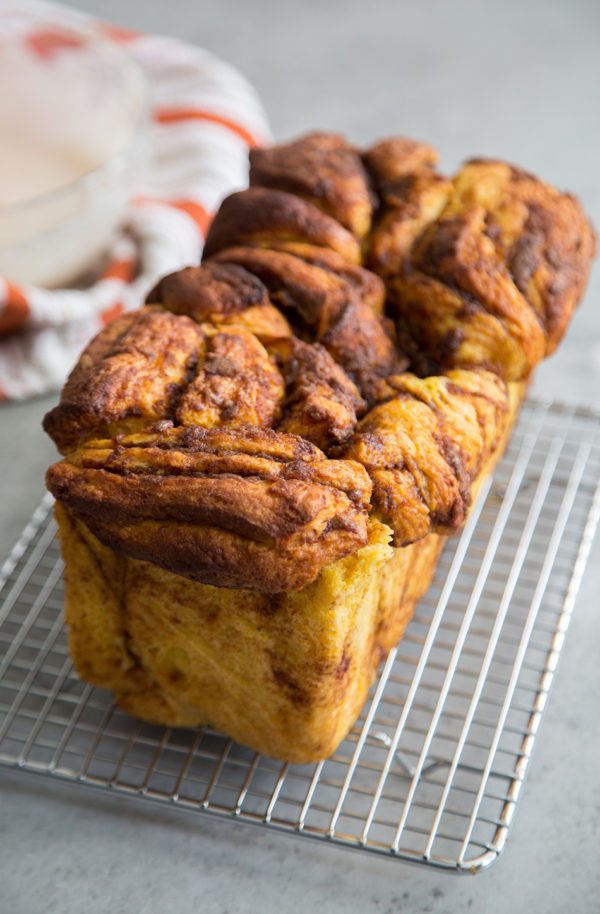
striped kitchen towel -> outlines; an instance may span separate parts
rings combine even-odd
[[[109,321],[143,303],[145,295],[160,276],[187,265],[198,263],[209,220],[225,194],[247,185],[248,147],[268,142],[270,135],[264,111],[253,88],[234,68],[205,51],[173,39],[124,31],[63,7],[46,4],[54,19],[91,28],[125,46],[145,72],[150,91],[152,114],[149,163],[142,186],[133,189],[123,226],[110,248],[107,268],[86,288],[48,290],[35,287],[20,287],[0,277],[0,399],[20,400],[59,388],[86,342]],[[47,30],[39,36],[40,48],[52,46],[53,34]]]

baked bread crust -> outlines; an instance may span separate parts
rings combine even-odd
[[[82,519],[101,542],[133,558],[144,559],[197,581],[229,587],[244,587],[251,573],[260,586],[253,588],[268,593],[299,589],[314,580],[323,566],[353,552],[367,543],[367,512],[371,490],[370,479],[363,466],[350,460],[330,460],[310,442],[296,436],[256,429],[205,429],[197,427],[171,429],[90,442],[48,470],[47,483],[56,498]]]
[[[202,584],[148,562],[131,558],[102,544],[83,521],[58,500],[55,507],[65,564],[69,649],[77,670],[88,681],[113,691],[120,706],[142,719],[169,726],[211,725],[259,752],[292,762],[314,762],[333,753],[360,713],[378,663],[404,634],[417,602],[429,586],[445,537],[432,533],[405,548],[391,548],[387,526],[370,519],[367,543],[352,554],[325,566],[315,581],[301,590],[274,594]],[[478,477],[483,478],[503,450],[503,440]],[[511,404],[512,420],[524,391],[518,388]]]
[[[273,593],[297,590],[315,581],[322,569],[366,545],[369,516],[385,523],[396,546],[407,546],[434,532],[445,536],[459,529],[468,512],[473,484],[507,432],[513,395],[542,357],[554,350],[582,293],[594,249],[594,235],[577,201],[514,167],[496,161],[472,160],[451,181],[436,173],[436,151],[424,144],[401,138],[384,141],[362,154],[336,134],[315,133],[283,146],[251,153],[251,188],[227,197],[214,219],[206,242],[204,264],[163,278],[148,297],[148,306],[109,325],[87,348],[66,384],[59,405],[45,418],[45,427],[66,457],[48,472],[48,488],[110,548],[207,584]]]

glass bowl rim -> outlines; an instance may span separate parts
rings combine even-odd
[[[137,81],[140,93],[137,115],[128,130],[122,144],[93,166],[76,177],[31,197],[0,205],[0,216],[22,213],[46,205],[96,181],[98,176],[114,167],[114,163],[131,153],[139,142],[149,124],[151,107],[150,102],[150,89],[147,76],[142,67],[133,56],[110,38],[95,31],[92,26],[88,27],[58,18],[54,19],[35,4],[24,3],[14,10],[21,15],[31,15],[31,22],[50,28],[58,27],[67,32],[72,32],[80,36],[88,43],[115,57],[122,71],[129,71]],[[5,6],[5,11],[11,9]],[[0,17],[3,11],[0,7]]]

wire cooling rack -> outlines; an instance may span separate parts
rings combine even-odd
[[[398,648],[390,654],[350,735],[332,757],[316,765],[287,765],[257,754],[208,728],[199,731],[163,729],[134,720],[113,705],[110,695],[78,680],[69,663],[62,620],[62,569],[49,498],[45,498],[25,530],[0,576],[0,764],[196,812],[204,812],[460,872],[475,872],[493,863],[504,847],[600,513],[600,415],[591,410],[538,401],[526,403],[505,458],[478,498],[462,536],[445,549],[434,583]]]

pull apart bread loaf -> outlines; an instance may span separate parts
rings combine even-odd
[[[582,294],[594,251],[594,234],[576,199],[501,161],[472,160],[451,181],[436,172],[436,152],[427,145],[400,138],[386,141],[361,154],[339,135],[314,133],[292,143],[251,152],[250,188],[226,198],[211,224],[202,264],[163,278],[150,295],[147,306],[112,322],[89,344],[44,425],[65,458],[48,470],[47,483],[54,496],[65,562],[70,650],[81,677],[114,691],[121,706],[146,720],[172,725],[210,724],[263,753],[297,762],[321,759],[333,752],[359,715],[377,665],[401,636],[430,580],[444,539],[462,527],[476,486],[501,453],[531,372],[557,345]]]

